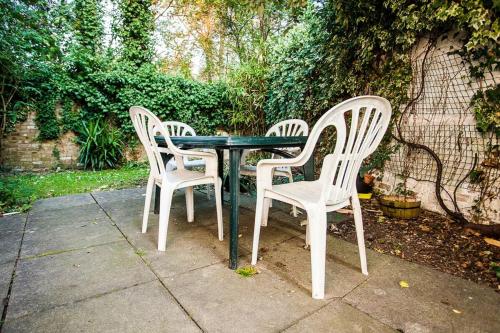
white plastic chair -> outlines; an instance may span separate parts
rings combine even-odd
[[[381,141],[390,121],[391,113],[390,103],[386,99],[375,96],[363,96],[350,99],[337,105],[324,114],[315,125],[301,154],[294,158],[260,160],[257,166],[257,199],[252,257],[252,264],[256,265],[257,259],[260,229],[261,225],[266,225],[270,199],[279,200],[302,208],[307,212],[308,218],[306,241],[311,247],[312,297],[316,299],[324,299],[327,212],[338,210],[351,204],[354,211],[354,215],[362,273],[368,275],[367,268],[361,209],[355,186],[356,178],[363,159],[372,153]],[[305,181],[276,185],[271,184],[273,169],[282,166],[302,166],[311,156],[322,131],[331,125],[336,128],[335,148],[332,154],[325,155],[319,179],[312,181]],[[346,115],[350,111],[351,116]]]
[[[190,126],[184,123],[177,121],[167,121],[162,123],[164,127],[168,132],[170,136],[196,136],[195,130]],[[196,159],[192,159],[184,158],[183,163],[185,168],[191,170],[195,168],[205,167],[205,160],[200,158]],[[171,171],[177,169],[177,165],[176,160],[173,158],[168,161],[166,168],[166,171]],[[207,190],[207,198],[210,199],[210,185],[207,185],[206,192]],[[206,151],[216,153],[212,150],[205,149],[200,151]],[[160,153],[162,150],[160,147]]]
[[[150,172],[147,184],[142,229],[144,234],[147,230],[148,217],[154,184],[161,187],[161,193],[159,223],[158,250],[165,252],[170,209],[173,194],[176,189],[185,188],[187,215],[188,222],[194,222],[194,208],[193,185],[214,184],[215,190],[219,240],[223,241],[223,226],[221,192],[222,180],[218,177],[217,158],[216,154],[207,152],[184,150],[177,147],[171,142],[169,133],[155,115],[143,107],[133,106],[129,112],[135,129],[146,151],[150,166]],[[177,169],[172,171],[166,171],[155,137],[158,133],[164,137],[167,145],[166,152],[174,155],[177,162]],[[206,161],[205,173],[184,169],[183,160],[188,157],[199,157]]]
[[[307,136],[309,131],[307,123],[300,119],[288,119],[280,122],[274,125],[266,132],[265,136]],[[247,155],[253,150],[245,150],[242,155],[241,159],[240,172],[241,175],[251,176],[255,176],[258,174],[255,166],[245,164]],[[274,168],[273,176],[286,177],[288,178],[290,183],[293,182],[293,174],[290,166],[282,166]],[[293,147],[295,148],[283,148],[283,150],[291,154],[298,155],[300,152],[300,148]],[[292,206],[293,217],[297,217],[297,211],[296,206]],[[277,154],[273,154],[271,158],[275,158]]]

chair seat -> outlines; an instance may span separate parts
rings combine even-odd
[[[302,205],[309,203],[319,203],[324,184],[317,180],[315,181],[300,181],[298,182],[281,184],[272,186],[272,190],[267,190],[269,197],[273,197],[272,192],[282,197],[288,198]],[[339,199],[327,201],[326,206],[327,211],[335,210],[350,205],[349,199],[350,195],[339,195]],[[277,196],[276,199],[280,199]]]
[[[196,181],[200,181],[206,178],[208,183],[213,181],[212,176],[206,175],[202,172],[189,170],[183,169],[185,170],[179,170],[175,169],[177,170],[169,171],[165,172],[164,176],[164,180],[168,183],[175,183],[177,184],[185,182]],[[161,186],[162,180],[160,179],[155,179],[156,183]],[[204,184],[203,183],[198,184]]]
[[[241,165],[240,168],[240,173],[241,175],[252,176],[256,176],[256,166],[248,165]],[[288,177],[292,174],[289,168],[276,168],[274,172],[274,176]]]
[[[206,164],[204,159],[198,159],[190,160],[186,159],[185,161],[184,159],[184,165],[186,169],[190,169],[198,167],[205,167]],[[177,169],[177,165],[176,161],[173,158],[168,161],[166,169],[169,171]]]

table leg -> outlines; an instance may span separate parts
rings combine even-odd
[[[315,169],[314,162],[314,154],[311,154],[311,156],[308,161],[304,164],[303,169],[304,167],[304,179],[307,181],[313,181],[314,179],[314,167]]]
[[[237,149],[230,149],[230,204],[231,208],[230,217],[230,223],[229,262],[229,269],[236,269],[238,265],[238,235],[239,213],[240,171],[240,166],[241,150]]]
[[[224,151],[220,149],[217,149],[216,151],[218,159],[218,175],[221,179],[222,180],[222,184],[224,184],[224,173],[223,175],[224,167]],[[224,185],[222,185],[221,188],[221,200],[223,203],[224,199]]]

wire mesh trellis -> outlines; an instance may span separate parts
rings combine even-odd
[[[499,146],[499,141],[494,133],[479,133],[475,126],[475,120],[470,104],[471,99],[480,86],[485,87],[493,83],[486,80],[480,82],[471,80],[466,66],[459,55],[436,48],[429,53],[423,67],[423,57],[416,56],[412,62],[413,70],[413,79],[410,96],[419,96],[404,116],[400,127],[403,137],[410,142],[426,145],[436,153],[443,163],[443,173],[442,184],[452,187],[456,186],[465,178],[461,188],[477,189],[479,185],[466,178],[473,167],[476,154],[478,159],[477,168],[490,168],[484,174],[490,178],[490,189],[497,193],[500,192],[500,171],[498,167],[485,166],[484,161],[491,158],[493,148]],[[424,151],[413,149],[403,145],[391,158],[384,168],[393,174],[406,175],[417,180],[430,181],[434,182],[436,178],[436,165],[432,158]]]

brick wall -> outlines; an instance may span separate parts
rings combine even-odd
[[[16,124],[14,131],[9,133],[4,137],[2,147],[0,154],[0,159],[2,166],[16,170],[23,171],[39,171],[51,169],[59,167],[76,167],[79,153],[79,146],[74,141],[75,135],[69,132],[63,135],[58,140],[50,140],[42,142],[37,141],[39,131],[35,123],[35,113],[33,112],[28,114],[26,121]]]

